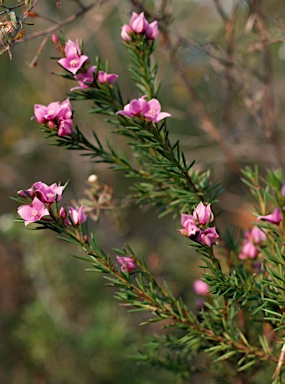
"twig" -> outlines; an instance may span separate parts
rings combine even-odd
[[[109,1],[110,0],[96,0],[91,4],[82,9],[76,13],[70,16],[61,22],[48,28],[44,30],[33,33],[25,37],[18,41],[16,41],[16,43],[20,43],[24,42],[43,36],[48,35],[65,26],[73,22],[82,16],[93,8],[99,4],[102,4]]]
[[[222,6],[220,2],[220,0],[213,0],[213,1],[215,4],[217,10],[219,14],[225,23],[228,23],[229,19]]]
[[[252,10],[255,14],[256,26],[258,32],[260,36],[260,41],[263,54],[264,78],[263,85],[264,83],[264,123],[267,137],[276,150],[276,156],[278,161],[280,165],[283,169],[285,168],[284,159],[284,154],[282,146],[278,133],[278,127],[273,88],[272,73],[272,68],[270,54],[267,43],[268,37],[268,33],[265,18],[260,0],[254,0],[252,4]]]
[[[170,60],[177,72],[181,77],[183,81],[194,104],[196,114],[200,121],[201,125],[201,129],[205,132],[210,135],[210,137],[216,141],[222,150],[226,157],[229,164],[236,174],[241,175],[240,166],[236,160],[232,155],[232,152],[224,140],[221,134],[215,125],[210,117],[207,112],[204,104],[197,94],[194,88],[188,79],[187,74],[185,70],[182,66],[175,54],[171,42],[165,29],[164,31],[164,37],[167,44],[167,48],[170,52]]]
[[[236,3],[233,7],[230,17],[227,18],[225,22],[225,28],[227,43],[226,51],[225,70],[224,76],[225,90],[224,100],[223,107],[223,115],[222,120],[223,124],[222,129],[224,133],[229,133],[232,117],[233,85],[232,79],[234,78],[234,59],[233,61],[235,38],[235,24],[237,12],[239,7],[239,3]],[[217,0],[213,0],[216,2],[217,4]]]
[[[284,364],[285,358],[285,344],[283,344],[279,358],[277,366],[272,377],[272,379],[275,379],[276,376],[279,375],[283,364]]]
[[[30,66],[28,67],[34,68],[37,64],[38,59],[41,54],[42,54],[43,50],[49,39],[50,35],[46,35],[43,40],[38,49],[34,57],[28,65]]]

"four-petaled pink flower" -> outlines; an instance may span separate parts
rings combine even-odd
[[[138,99],[134,99],[121,110],[117,111],[117,114],[121,114],[128,117],[140,117],[156,123],[161,120],[172,115],[166,112],[161,112],[161,106],[158,100],[154,98],[148,101],[144,100],[147,96],[145,95]]]
[[[181,224],[183,228],[179,230],[181,234],[188,237],[209,247],[214,243],[219,236],[217,232],[215,227],[210,227],[207,225],[214,220],[214,216],[211,210],[210,204],[206,206],[201,201],[194,210],[192,215],[186,214],[181,214]]]
[[[279,224],[282,220],[283,219],[281,211],[276,207],[271,214],[264,216],[260,216],[256,219],[264,220],[267,221],[272,224]]]
[[[147,119],[156,123],[161,120],[167,117],[171,117],[171,114],[170,114],[166,112],[161,112],[161,106],[158,100],[153,98],[154,99],[149,100],[147,103],[144,107],[143,112],[143,116]]]
[[[17,211],[18,211],[19,216],[25,221],[25,226],[26,226],[31,223],[36,222],[42,218],[44,216],[50,215],[48,210],[45,206],[45,204],[36,197],[35,197],[30,205],[23,205],[19,207]]]
[[[195,279],[193,286],[194,292],[198,295],[207,295],[207,294],[209,290],[209,285],[201,280],[202,279],[197,279],[196,281]]]
[[[121,271],[124,273],[128,272],[132,272],[136,267],[134,260],[131,257],[117,256],[116,257],[118,261],[121,265]]]
[[[83,65],[88,59],[88,56],[84,55],[81,55],[81,52],[78,41],[77,39],[75,43],[69,39],[66,43],[64,51],[65,53],[65,57],[59,60],[58,63],[64,68],[75,75],[77,72]]]

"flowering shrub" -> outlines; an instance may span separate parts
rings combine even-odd
[[[149,270],[143,258],[138,257],[128,245],[108,255],[101,249],[95,237],[87,231],[88,212],[92,212],[92,204],[73,207],[62,203],[65,188],[55,183],[49,186],[42,182],[35,182],[30,189],[18,191],[18,209],[19,221],[39,229],[49,229],[59,234],[60,238],[81,247],[92,264],[91,268],[106,275],[110,285],[116,288],[116,297],[127,306],[148,312],[152,315],[146,323],[165,321],[170,330],[180,330],[171,336],[160,335],[151,339],[139,358],[147,363],[159,365],[183,373],[183,377],[203,368],[200,357],[207,356],[216,363],[210,369],[217,382],[227,382],[250,383],[265,366],[271,369],[273,384],[281,383],[284,378],[284,283],[285,279],[284,266],[284,181],[282,171],[270,170],[264,178],[260,178],[256,169],[246,168],[243,172],[243,180],[249,188],[256,203],[256,221],[252,229],[234,239],[219,230],[216,220],[218,213],[214,210],[222,187],[212,183],[210,173],[193,169],[194,162],[188,162],[178,142],[171,144],[167,123],[171,124],[171,113],[162,111],[156,78],[157,66],[152,64],[152,55],[159,33],[159,20],[148,22],[143,11],[139,14],[134,12],[128,24],[124,24],[121,30],[121,37],[125,47],[131,55],[131,72],[140,94],[138,98],[124,102],[121,92],[118,75],[110,72],[98,59],[91,67],[89,57],[83,51],[83,44],[52,34],[52,42],[59,53],[58,64],[65,70],[64,77],[79,84],[70,90],[69,98],[62,102],[53,102],[47,105],[35,104],[34,109],[34,118],[39,124],[47,140],[52,144],[70,150],[79,150],[96,161],[111,165],[114,170],[122,172],[132,181],[130,197],[141,204],[158,208],[161,216],[172,213],[175,218],[180,217],[181,228],[177,232],[198,253],[203,271],[201,278],[195,282],[193,289],[196,294],[206,296],[194,310],[180,298],[176,298],[166,283],[160,283]],[[94,141],[87,139],[76,123],[71,101],[90,99],[94,102],[93,113],[106,115],[109,123],[115,126],[114,133],[128,138],[129,157],[110,144],[105,145],[94,131]],[[98,189],[97,178],[92,177],[95,190],[92,202],[96,202]],[[110,194],[108,190],[107,196],[102,205],[109,202]]]

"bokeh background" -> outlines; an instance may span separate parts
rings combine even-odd
[[[30,231],[15,222],[17,204],[9,198],[19,189],[28,189],[34,181],[69,183],[64,202],[82,198],[89,174],[97,174],[101,182],[109,184],[114,190],[114,204],[123,201],[128,192],[129,183],[122,174],[111,172],[107,167],[93,164],[79,154],[48,146],[32,117],[34,103],[46,104],[66,99],[66,93],[74,84],[52,73],[62,70],[50,56],[57,55],[49,41],[34,68],[30,65],[43,39],[39,38],[16,45],[11,61],[6,53],[0,57],[0,119],[1,123],[0,208],[0,383],[67,384],[173,383],[177,381],[171,373],[142,365],[131,359],[147,340],[147,336],[164,331],[160,325],[138,326],[146,315],[128,313],[113,297],[113,290],[105,286],[102,276],[84,270],[89,266],[71,256],[80,254],[80,250],[60,241],[51,233]],[[263,126],[262,91],[264,85],[253,76],[245,77],[246,71],[240,73],[240,79],[248,85],[247,90],[237,81],[231,81],[231,121],[227,130],[222,131],[225,100],[224,72],[222,65],[215,57],[222,57],[226,44],[224,24],[212,0],[173,0],[171,10],[174,19],[170,27],[173,39],[177,33],[185,39],[178,52],[179,60],[186,69],[187,76],[237,162],[242,166],[258,163],[262,170],[278,166],[274,145],[269,141]],[[196,169],[211,169],[214,182],[221,181],[225,189],[215,210],[221,230],[231,228],[236,235],[253,220],[250,196],[218,144],[211,136],[201,129],[196,113],[195,105],[178,73],[171,66],[163,39],[158,38],[155,57],[159,65],[159,78],[162,82],[160,98],[164,111],[172,112],[173,118],[168,125],[173,142],[179,138],[189,161],[196,160]],[[196,297],[192,288],[193,280],[199,277],[200,270],[196,255],[187,247],[187,241],[179,235],[179,217],[158,219],[156,212],[136,207],[124,207],[119,213],[120,221],[112,214],[102,214],[99,223],[91,223],[90,227],[102,248],[111,253],[113,247],[120,247],[127,241],[138,255],[142,254],[159,280],[166,279],[177,296],[182,296],[192,310],[196,311]],[[133,8],[128,0],[113,0],[95,8],[61,30],[71,39],[84,38],[85,52],[93,62],[97,55],[109,62],[110,71],[118,74],[125,99],[138,97],[138,93],[130,79],[128,71],[128,55],[121,42],[120,27],[129,20]],[[282,40],[285,10],[285,2],[272,0],[264,3],[267,20],[276,41],[269,47],[281,147],[283,142],[284,102],[284,74],[285,44]],[[249,46],[257,41],[256,31],[245,32],[245,25],[250,16],[250,1],[241,1],[236,28],[235,58],[241,66],[262,71],[262,55],[258,50],[250,54]],[[27,34],[47,28],[79,11],[76,1],[61,0],[61,8],[56,7],[56,1],[40,1],[35,11],[41,16],[31,20],[34,24],[25,28]],[[93,103],[73,103],[76,122],[87,135],[92,129],[102,138],[107,138],[117,146],[124,145],[118,137],[114,138],[103,118],[87,113]],[[158,10],[163,1],[143,1],[150,11]],[[187,382],[212,382],[205,374],[190,378]],[[229,15],[236,1],[227,0],[221,3]],[[6,6],[15,5],[14,1],[5,1]]]

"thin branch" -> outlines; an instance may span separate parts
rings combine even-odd
[[[233,7],[232,11],[229,17],[225,23],[225,29],[227,42],[226,53],[226,60],[224,78],[225,87],[225,91],[223,107],[223,115],[222,120],[223,124],[222,129],[225,134],[229,132],[232,120],[232,112],[233,90],[233,83],[232,79],[234,78],[234,62],[233,58],[234,54],[235,34],[235,24],[237,12],[239,7],[239,3],[236,3]]]
[[[70,16],[61,22],[48,28],[44,30],[33,33],[25,37],[20,40],[16,41],[16,43],[20,43],[24,42],[43,36],[48,35],[75,21],[93,8],[104,3],[108,2],[110,0],[96,0],[91,4],[82,9],[76,13]]]
[[[229,19],[220,2],[220,0],[213,0],[213,1],[215,5],[216,9],[221,17],[225,23],[228,23]]]
[[[236,174],[241,175],[240,166],[234,157],[233,157],[231,149],[230,149],[216,126],[208,114],[206,110],[205,105],[196,92],[192,84],[189,80],[186,71],[182,66],[180,62],[176,56],[174,48],[171,43],[166,30],[164,30],[164,36],[168,49],[170,53],[170,60],[173,66],[181,77],[194,104],[196,115],[199,119],[201,124],[201,129],[208,134],[209,134],[212,139],[217,142],[220,147],[225,155],[227,159],[228,163]]]
[[[256,26],[257,31],[260,36],[260,40],[263,56],[264,78],[264,105],[263,103],[264,111],[264,123],[267,137],[270,141],[273,147],[275,147],[277,159],[280,165],[283,169],[285,168],[284,153],[281,141],[278,134],[278,127],[273,88],[272,69],[271,59],[269,49],[267,42],[268,38],[268,32],[264,14],[262,8],[262,4],[260,0],[254,0],[252,4],[252,9],[255,14]]]

